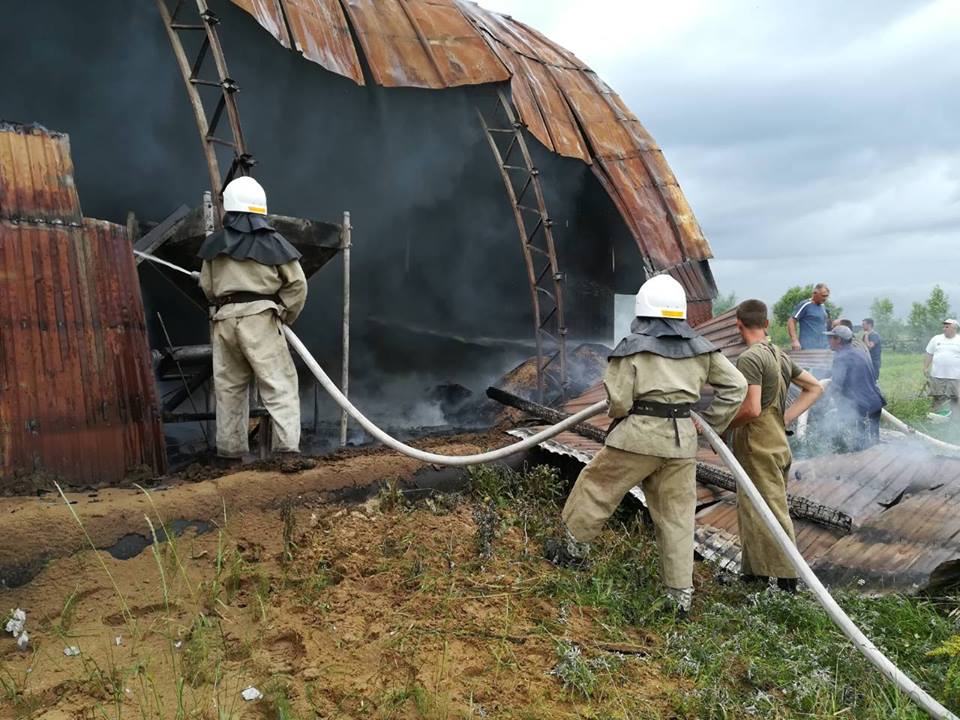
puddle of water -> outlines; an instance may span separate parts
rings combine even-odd
[[[116,559],[125,560],[135,557],[141,553],[153,543],[153,537],[135,533],[122,536],[114,545],[98,549],[104,550]],[[204,534],[211,531],[214,527],[210,522],[195,520],[191,521],[183,520],[175,520],[167,524],[170,535],[177,537],[181,535],[189,528],[194,528],[197,534]],[[163,542],[167,540],[167,534],[161,526],[156,531],[158,541]]]

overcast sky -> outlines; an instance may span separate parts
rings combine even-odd
[[[575,52],[623,97],[661,146],[712,245],[716,259],[711,262],[721,291],[773,301],[790,285],[826,280],[846,315],[859,321],[876,295],[892,297],[899,315],[907,313],[910,301],[926,297],[935,282],[943,285],[960,313],[960,0],[909,1],[901,0],[482,0],[483,6],[513,15]]]

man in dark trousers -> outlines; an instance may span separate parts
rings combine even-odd
[[[835,352],[830,385],[825,396],[833,400],[838,414],[837,426],[843,438],[849,441],[846,449],[853,451],[864,450],[879,442],[879,426],[882,410],[886,402],[877,385],[871,361],[852,346],[853,332],[845,326],[838,326],[825,335],[829,338],[830,348]]]
[[[881,365],[882,351],[882,341],[880,335],[875,329],[875,324],[873,318],[865,318],[862,322],[862,328],[863,332],[861,340],[866,346],[870,354],[875,375],[875,379],[879,379]]]

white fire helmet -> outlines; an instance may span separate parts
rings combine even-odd
[[[646,317],[680,319],[686,319],[687,313],[687,303],[684,289],[678,281],[668,275],[658,275],[646,281],[642,286],[636,296],[635,314],[639,317]]]
[[[225,188],[223,194],[223,207],[225,212],[243,212],[266,215],[267,211],[266,193],[261,185],[251,177],[241,176],[231,181]]]

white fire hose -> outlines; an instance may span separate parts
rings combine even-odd
[[[836,602],[814,573],[781,526],[747,474],[729,449],[703,419],[694,414],[711,446],[732,471],[738,481],[738,490],[744,492],[756,508],[768,529],[801,578],[810,588],[831,619],[850,640],[859,651],[891,681],[933,717],[939,720],[960,720],[915,683],[889,660],[863,633]],[[389,447],[422,462],[441,465],[464,466],[496,461],[532,447],[607,409],[607,401],[598,402],[561,422],[521,441],[494,451],[474,455],[450,456],[426,452],[402,443],[389,435],[364,416],[340,391],[290,327],[283,325],[284,333],[289,343],[330,396],[368,432],[375,438]],[[165,261],[160,262],[189,276],[190,272]],[[148,260],[158,260],[147,254],[133,251]]]
[[[480,454],[456,456],[442,455],[423,451],[403,443],[390,436],[362,414],[340,391],[289,326],[284,325],[284,332],[289,343],[330,396],[359,423],[362,427],[376,439],[391,448],[408,456],[426,463],[451,466],[468,466],[498,461],[516,453],[529,449],[594,416],[606,412],[608,402],[602,401],[594,404],[557,424],[521,441],[496,450]]]
[[[734,474],[738,483],[738,492],[743,492],[755,506],[768,530],[772,533],[777,544],[787,557],[800,577],[810,588],[831,619],[863,655],[900,689],[906,693],[933,718],[957,720],[957,716],[953,714],[917,685],[888,659],[862,632],[836,602],[811,569],[779,523],[748,476],[730,450],[719,437],[702,419],[698,417],[703,433],[713,448]]]

